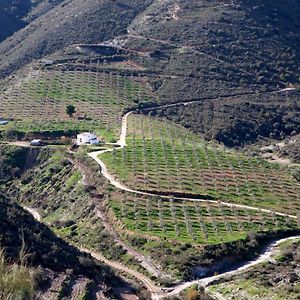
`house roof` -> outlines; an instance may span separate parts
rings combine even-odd
[[[92,133],[88,132],[83,132],[85,133],[81,133],[76,136],[78,137],[96,137],[96,135]]]

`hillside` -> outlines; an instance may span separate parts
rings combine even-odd
[[[58,6],[15,35],[12,39],[3,43],[0,48],[2,55],[6,55],[8,59],[0,66],[3,74],[27,62],[31,59],[55,52],[75,43],[98,43],[125,34],[122,39],[125,46],[147,52],[155,51],[152,60],[143,62],[162,73],[181,77],[161,82],[161,95],[165,97],[171,89],[174,97],[197,98],[202,97],[207,87],[221,94],[236,90],[240,86],[252,90],[257,85],[266,85],[270,87],[298,81],[299,73],[299,21],[297,17],[300,9],[298,2],[272,1],[236,1],[232,4],[228,1],[190,1],[187,5],[186,1],[137,1],[128,3],[124,1],[101,1],[97,3],[86,1],[84,3],[74,0]],[[182,89],[175,91],[179,79]],[[57,24],[53,28],[49,24]],[[21,40],[23,45],[17,45]],[[206,78],[204,84],[202,78]],[[34,44],[29,42],[35,40]]]
[[[44,13],[45,13],[63,0],[56,0],[52,1],[46,0],[19,0],[15,1],[3,0],[0,4],[0,42],[7,38],[13,34],[17,31],[26,26],[33,20]]]
[[[188,279],[193,275],[198,264],[211,264],[235,253],[237,260],[253,255],[253,248],[261,248],[267,238],[297,232],[295,221],[287,217],[236,207],[231,208],[208,202],[197,205],[191,201],[171,201],[156,197],[137,197],[128,193],[121,193],[108,187],[103,178],[98,175],[98,167],[83,157],[84,151],[80,151],[74,157],[63,150],[26,148],[1,146],[3,160],[0,166],[2,173],[11,174],[11,170],[18,170],[13,178],[10,174],[0,186],[0,190],[23,205],[38,209],[44,222],[65,240],[88,248],[103,254],[109,259],[121,261],[133,268],[141,268],[132,249],[146,256],[147,260],[175,277]],[[293,190],[286,190],[280,196],[273,178],[274,190],[265,191],[263,196],[258,190],[263,191],[256,180],[239,182],[225,181],[219,176],[214,179],[219,187],[219,191],[210,186],[208,182],[203,182],[203,186],[207,186],[207,193],[212,197],[231,197],[234,202],[270,207],[272,199],[268,202],[259,200],[272,193],[272,197],[284,198],[288,193],[292,197],[286,202],[281,199],[282,207],[276,209],[284,211],[287,206],[289,214],[298,209],[297,203],[292,198]],[[199,183],[185,175],[181,177],[185,172],[182,157],[170,157],[170,161],[180,159],[180,168],[174,177],[174,170],[165,170],[165,175],[163,170],[156,173],[157,182],[150,178],[149,189],[155,185],[158,190],[168,189],[170,180],[179,187],[187,188],[192,185],[195,192],[199,190]],[[181,126],[176,126],[177,132],[173,132],[170,136],[178,135],[175,144],[176,153],[182,142],[179,137],[197,138]],[[224,171],[228,163],[236,165],[237,161],[234,155],[225,154],[226,156],[221,169],[216,172]],[[217,160],[208,148],[207,157],[217,169]],[[245,186],[252,186],[258,200],[253,200]],[[138,169],[139,174],[136,186],[143,188],[142,172]],[[255,231],[260,243],[250,243],[249,239]],[[164,128],[161,123],[151,121],[155,126],[154,132],[159,132],[157,128]],[[17,169],[19,160],[26,162],[27,168]],[[202,161],[203,172],[208,179],[210,172]],[[114,159],[118,166],[124,165],[116,153]],[[148,169],[147,177],[152,173],[150,160],[145,167]],[[249,168],[261,173],[256,163]],[[156,158],[161,162],[160,151],[156,152]],[[143,126],[148,127],[150,123],[145,118]],[[141,155],[137,147],[135,151],[138,159]],[[137,121],[134,127],[142,133]],[[234,188],[238,183],[240,187],[239,193]],[[240,172],[240,167],[235,166],[235,172]],[[227,185],[227,189],[220,190],[223,185]],[[281,176],[283,170],[276,170]],[[169,149],[168,141],[163,142]],[[126,240],[126,245],[119,240]],[[130,155],[124,154],[130,160]],[[273,167],[266,164],[266,168]],[[199,152],[202,158],[204,153]],[[142,120],[141,114],[138,120]],[[224,153],[219,152],[223,157]],[[241,155],[239,159],[244,159]]]
[[[299,83],[300,46],[299,23],[300,4],[296,1],[238,1],[188,1],[167,0],[163,1],[116,1],[84,2],[73,0],[56,6],[9,39],[0,44],[0,76],[4,77],[25,64],[48,55],[55,57],[57,64],[68,70],[87,70],[87,62],[92,73],[97,68],[113,70],[118,73],[132,74],[145,77],[159,103],[168,103],[199,100],[193,107],[186,108],[181,107],[164,110],[162,114],[191,128],[196,132],[202,133],[209,139],[214,138],[228,146],[239,146],[262,137],[281,139],[299,132],[299,113],[297,104],[291,116],[291,106],[300,97],[297,92],[275,93],[287,87],[297,87]],[[117,48],[110,48],[111,56],[102,49],[88,44],[103,43]]]
[[[49,149],[38,150],[40,149],[29,149],[17,147],[1,147],[2,151],[6,153],[1,165],[0,170],[9,174],[11,170],[16,170],[16,165],[18,160],[34,162],[27,169],[19,170],[19,173],[9,180],[4,181],[0,187],[0,191],[11,197],[24,205],[39,209],[44,220],[59,236],[69,239],[79,244],[83,244],[87,247],[90,246],[94,248],[98,251],[104,252],[108,255],[113,255],[115,260],[122,253],[118,246],[114,244],[112,238],[101,223],[96,213],[99,208],[99,199],[104,198],[105,184],[102,178],[97,178],[97,167],[92,178],[93,182],[82,184],[82,176],[81,171],[86,162],[82,158],[78,159],[72,158],[63,151],[52,151]],[[95,187],[97,183],[100,187]]]
[[[101,42],[113,38],[114,36],[126,33],[126,28],[130,23],[152,0],[142,1],[114,1],[106,0],[94,1],[90,0],[86,1],[76,0],[67,1],[55,7],[37,19],[22,30],[18,32],[10,39],[4,42],[0,46],[0,76],[2,77],[9,74],[13,71],[34,59],[36,59],[63,49],[71,44],[82,43],[90,43]]]
[[[298,82],[299,76],[299,21],[297,17],[300,10],[300,5],[298,1],[257,1],[188,1],[171,1],[157,2],[148,9],[142,17],[136,19],[128,30],[129,34],[125,45],[143,51],[154,51],[149,65],[166,74],[174,76],[170,79],[162,79],[156,83],[163,102],[186,99],[199,99],[209,96],[218,97],[224,95],[239,94],[259,90],[263,91],[276,88],[291,82]]]
[[[299,148],[300,142],[300,2],[296,0],[119,0],[5,0],[0,3],[0,145],[0,250],[4,248],[7,262],[19,265],[18,256],[24,242],[28,253],[28,268],[41,269],[41,299],[128,299],[162,299],[173,296],[182,299],[198,293],[204,299],[207,285],[217,278],[222,278],[220,292],[241,283],[250,294],[254,277],[263,281],[260,290],[265,290],[267,282],[273,286],[275,270],[290,275],[297,262],[293,257],[267,265],[268,259],[278,251],[277,244],[295,239],[299,234],[300,186]],[[89,131],[98,137],[84,144],[76,143],[77,134]],[[252,273],[241,276],[241,282],[226,275],[239,273],[241,264]],[[267,275],[251,267],[266,261]],[[297,290],[293,285],[286,285],[292,297]],[[33,145],[32,139],[42,139],[40,145]],[[291,252],[299,251],[298,246],[292,245]]]
[[[93,293],[93,289],[104,297],[113,298],[112,286],[123,285],[122,281],[118,278],[106,267],[93,260],[89,255],[82,253],[59,238],[54,235],[46,226],[35,221],[32,216],[18,205],[1,195],[0,196],[0,205],[1,209],[0,224],[0,230],[6,234],[1,236],[0,245],[5,251],[6,258],[17,263],[24,242],[25,246],[25,250],[28,255],[27,262],[28,266],[39,268],[38,283],[38,288],[43,296],[55,294],[55,290],[50,291],[55,288],[57,295],[71,296],[73,289],[77,285],[78,292],[84,294]]]
[[[114,259],[125,254],[118,245],[114,244],[113,240],[97,219],[95,213],[95,204],[93,200],[78,183],[80,173],[74,169],[72,163],[65,158],[62,153],[45,150],[0,146],[0,172],[1,176],[0,189],[0,204],[1,208],[0,223],[0,232],[5,232],[0,239],[0,248],[5,250],[5,254],[8,261],[19,263],[18,257],[24,243],[26,253],[28,257],[27,263],[29,267],[37,268],[38,287],[45,300],[51,299],[60,293],[69,299],[77,300],[74,293],[86,294],[87,299],[123,299],[125,294],[135,296],[135,285],[124,281],[113,273],[109,267],[99,263],[87,254],[70,245],[67,241],[108,254]],[[15,201],[25,206],[38,207],[43,217],[43,223],[39,223]]]

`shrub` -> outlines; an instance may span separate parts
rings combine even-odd
[[[187,295],[187,300],[199,300],[200,298],[199,294],[197,290],[198,289],[192,288],[188,290]]]
[[[298,181],[300,182],[300,168],[295,168],[292,172],[293,177]]]
[[[18,264],[9,265],[6,260],[4,255],[4,251],[0,249],[0,299],[5,299],[9,300],[18,299],[33,299],[35,292],[35,281],[36,271],[27,267],[25,260],[26,256],[22,255]]]

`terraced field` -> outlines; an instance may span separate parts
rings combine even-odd
[[[124,77],[106,72],[100,71],[96,72],[92,72],[87,64],[85,71],[57,71],[53,70],[35,71],[29,76],[16,85],[5,91],[0,97],[0,106],[1,118],[12,120],[6,127],[25,133],[61,132],[94,131],[100,135],[105,141],[112,141],[116,140],[120,129],[123,110],[128,107],[143,101],[148,101],[152,96],[148,88],[146,79],[141,77]],[[66,105],[74,105],[77,111],[71,119],[66,113]]]
[[[217,201],[221,201],[251,206],[283,213],[296,215],[300,208],[299,198],[300,194],[300,185],[290,174],[287,168],[255,157],[249,157],[237,152],[227,150],[216,144],[205,142],[185,128],[167,121],[139,115],[130,115],[128,121],[127,147],[101,155],[101,159],[107,164],[109,170],[128,186],[133,189],[147,192],[178,196],[182,195],[188,198],[198,198]]]
[[[122,221],[126,230],[132,232],[148,236],[153,236],[170,240],[203,244],[214,244],[234,241],[245,238],[251,232],[264,232],[273,231],[284,229],[297,229],[297,224],[296,220],[283,216],[279,216],[275,214],[236,207],[230,207],[226,206],[221,203],[215,204],[208,202],[199,202],[183,201],[172,199],[167,200],[157,197],[135,196],[128,194],[114,194],[111,198],[110,207],[118,219]]]

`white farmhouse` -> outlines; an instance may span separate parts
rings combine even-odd
[[[99,140],[95,134],[89,132],[85,132],[77,135],[77,145],[97,145],[99,144]]]

